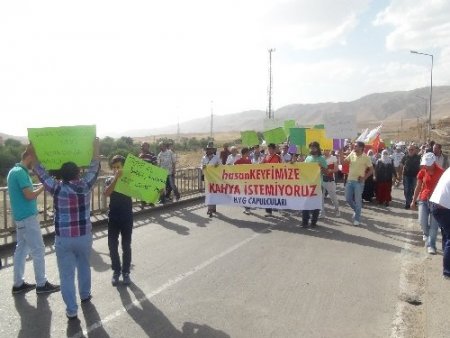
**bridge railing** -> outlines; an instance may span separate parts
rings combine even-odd
[[[204,185],[201,179],[201,168],[186,168],[177,170],[175,174],[175,182],[182,197],[187,197],[201,193],[204,189]],[[0,187],[0,236],[8,235],[15,232],[15,225],[12,216],[7,187]],[[91,194],[91,215],[98,215],[106,213],[108,209],[108,199],[104,194],[106,176],[100,176],[97,180]],[[39,215],[41,226],[48,226],[52,224],[54,212],[53,203],[53,197],[46,191],[39,195],[37,199]],[[141,202],[134,199],[135,205]]]

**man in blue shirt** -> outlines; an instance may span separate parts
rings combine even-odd
[[[23,293],[36,288],[36,294],[57,292],[60,288],[59,285],[54,285],[48,282],[45,273],[44,245],[39,222],[36,198],[44,189],[43,185],[34,191],[29,171],[33,167],[34,159],[28,148],[22,155],[21,162],[16,164],[9,172],[7,178],[8,189],[13,218],[15,222],[17,230],[17,243],[14,255],[14,281],[12,291],[13,294]],[[24,274],[26,258],[30,252],[33,262],[36,284],[31,284],[24,281]]]

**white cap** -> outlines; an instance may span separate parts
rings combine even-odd
[[[435,163],[436,159],[436,158],[434,154],[435,153],[429,152],[423,155],[421,160],[420,165],[431,166]]]

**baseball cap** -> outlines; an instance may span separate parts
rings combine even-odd
[[[429,152],[431,153],[425,153],[422,157],[420,164],[420,165],[431,166],[435,163],[436,159],[434,153]]]

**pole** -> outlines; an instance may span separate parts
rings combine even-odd
[[[432,119],[432,99],[433,81],[433,70],[434,58],[432,54],[430,54],[431,58],[431,62],[430,89],[430,93],[429,112],[429,116],[428,133],[428,137],[430,141],[431,139]]]
[[[213,101],[211,101],[211,111],[210,126],[210,137],[212,140],[213,136]]]
[[[272,112],[272,88],[273,84],[272,69],[272,54],[275,50],[276,49],[272,48],[268,50],[269,54],[269,77],[268,96],[268,110],[267,114],[269,119],[273,119],[274,117],[273,113]]]

